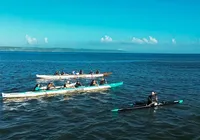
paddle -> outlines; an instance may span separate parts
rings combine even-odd
[[[112,72],[107,72],[102,74],[105,76],[108,76],[112,74]]]

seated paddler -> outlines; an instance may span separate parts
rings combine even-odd
[[[94,80],[92,80],[90,84],[90,86],[98,86],[97,82]]]
[[[35,88],[34,86],[34,91],[38,91],[42,89],[40,89],[40,84],[36,84]]]
[[[107,83],[106,79],[102,78],[100,81],[100,85],[102,85],[107,84]]]
[[[77,88],[83,85],[81,84],[78,80],[74,86]]]
[[[151,95],[148,96],[147,105],[151,106],[154,105],[154,106],[157,105],[158,101],[157,94],[156,92],[151,92]]]
[[[98,70],[97,69],[96,74],[100,74],[100,71]]]
[[[73,86],[71,84],[70,81],[67,81],[64,85],[64,88],[69,88]]]
[[[53,82],[49,82],[51,83],[48,83],[47,87],[47,91],[48,90],[55,88],[55,84],[54,86]]]

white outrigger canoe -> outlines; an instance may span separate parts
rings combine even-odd
[[[69,74],[59,75],[41,75],[37,74],[36,77],[41,79],[56,80],[66,79],[77,78],[96,78],[101,77],[108,76],[112,74],[111,72],[106,72],[108,73],[94,74],[77,74],[73,75]]]
[[[15,98],[30,97],[34,97],[47,95],[62,94],[74,92],[85,92],[92,91],[105,90],[111,88],[117,87],[123,85],[123,82],[117,82],[119,83],[114,83],[101,85],[97,86],[86,86],[88,87],[83,86],[76,88],[66,88],[56,89],[48,90],[32,91],[25,92],[13,93],[2,93],[2,97],[5,98]]]

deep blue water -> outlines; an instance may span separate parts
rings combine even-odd
[[[51,74],[58,70],[64,69],[67,72],[83,69],[85,72],[94,71],[98,69],[102,72],[114,72],[111,76],[106,78],[109,83],[123,81],[124,85],[120,87],[106,91],[94,93],[89,93],[66,95],[61,95],[50,97],[43,97],[32,99],[21,99],[4,101],[0,100],[0,139],[40,139],[64,139],[79,139],[83,140],[96,139],[152,139],[154,140],[159,139],[178,139],[182,140],[195,139],[200,139],[200,91],[200,55],[152,54],[100,53],[53,53],[19,52],[0,52],[0,86],[0,92],[14,92],[31,90],[37,82],[44,84],[48,81],[43,81],[35,79],[35,74]],[[184,99],[183,104],[148,109],[138,110],[122,113],[113,113],[109,110],[119,107],[126,106],[134,101],[145,100],[152,90],[158,92],[160,100],[171,100]],[[82,80],[83,84],[88,84],[91,80]],[[63,84],[63,81],[55,81],[55,84]]]

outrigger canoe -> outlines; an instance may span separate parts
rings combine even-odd
[[[145,104],[147,103],[143,103],[137,104],[138,103],[134,104],[131,104],[132,107],[122,108],[110,110],[113,112],[121,112],[135,110],[141,109],[150,108],[158,106],[164,106],[168,105],[179,104],[183,103],[183,100],[176,100],[174,101],[163,101],[157,104],[158,105],[150,106]]]
[[[79,78],[96,78],[101,77],[108,76],[112,74],[111,72],[106,72],[108,73],[96,74],[77,74],[73,75],[69,74],[59,75],[41,75],[37,74],[36,77],[42,79],[57,80],[64,79]]]
[[[29,97],[34,97],[46,95],[63,94],[67,93],[76,92],[83,92],[94,91],[105,90],[111,88],[117,87],[123,85],[123,82],[117,82],[119,83],[114,83],[101,85],[97,86],[83,86],[76,88],[68,88],[56,89],[48,90],[32,91],[25,92],[13,93],[2,93],[2,97],[5,98],[12,98]]]

